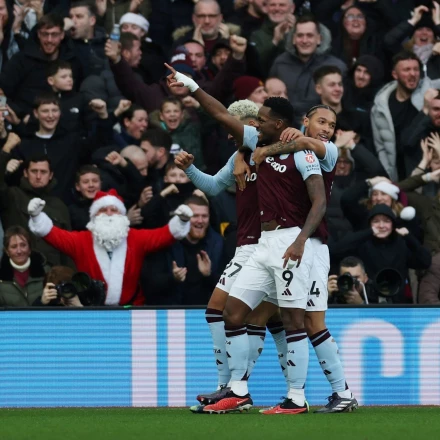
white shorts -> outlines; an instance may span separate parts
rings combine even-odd
[[[328,246],[322,243],[319,239],[311,238],[310,240],[314,251],[313,264],[310,273],[308,298],[306,312],[322,311],[326,311],[328,307],[328,291],[327,287],[329,270],[330,270],[330,259]]]
[[[230,296],[238,298],[252,309],[256,308],[261,301],[265,299],[277,304],[282,308],[299,308],[306,309],[309,290],[309,278],[313,260],[313,249],[310,239],[306,241],[304,252],[300,266],[296,266],[283,268],[283,256],[288,247],[293,243],[301,231],[299,227],[282,229],[267,232],[263,231],[255,251],[240,272],[230,292]]]
[[[248,245],[244,245],[237,248],[236,249],[234,256],[230,262],[227,265],[216,286],[216,287],[229,294],[230,291],[242,268],[255,250],[258,244],[250,244]]]

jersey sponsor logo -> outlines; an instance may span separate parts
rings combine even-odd
[[[266,159],[266,163],[269,163],[272,168],[276,171],[282,173],[284,173],[285,172],[287,168],[286,165],[282,165],[276,162],[275,162],[273,157],[267,157]]]
[[[305,156],[305,160],[309,163],[311,164],[315,162],[315,158],[312,153],[307,153]]]

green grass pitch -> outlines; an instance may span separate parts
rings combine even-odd
[[[166,409],[114,408],[110,409],[82,408],[42,409],[0,409],[0,440],[156,440],[180,439],[197,440],[260,440],[282,439],[301,440],[411,440],[440,439],[440,407],[363,407],[353,413],[320,415],[312,413],[292,416],[286,415],[262,416],[255,408],[248,413],[219,415],[201,415],[193,414],[187,409]]]

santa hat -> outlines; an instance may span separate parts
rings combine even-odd
[[[249,76],[241,76],[234,81],[233,86],[233,92],[237,100],[241,100],[246,99],[260,86],[264,86],[263,82],[259,79],[255,77]]]
[[[123,200],[118,194],[116,190],[112,189],[109,192],[99,191],[96,195],[90,207],[89,212],[91,218],[93,218],[101,208],[111,206],[115,206],[119,210],[122,215],[126,215],[126,209],[124,205]]]
[[[169,64],[176,70],[179,72],[191,75],[194,78],[196,75],[189,54],[188,50],[183,46],[178,46],[172,56]],[[166,74],[172,73],[168,70]]]
[[[148,20],[141,15],[130,12],[125,14],[121,17],[121,18],[119,23],[121,27],[124,23],[134,24],[138,26],[147,33],[148,33],[149,27],[150,25]]]
[[[385,181],[381,181],[373,186],[370,191],[369,195],[371,198],[371,195],[372,191],[377,190],[382,192],[388,195],[393,199],[397,201],[399,196],[400,188],[395,185]]]

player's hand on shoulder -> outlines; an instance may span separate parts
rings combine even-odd
[[[280,141],[284,143],[297,139],[301,137],[304,137],[304,135],[301,131],[297,129],[292,127],[288,127],[281,133],[280,137]]]

